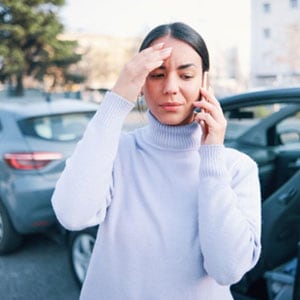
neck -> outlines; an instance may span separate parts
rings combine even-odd
[[[157,146],[164,148],[172,148],[173,150],[196,149],[200,148],[202,130],[200,125],[195,122],[185,125],[180,125],[176,126],[172,125],[167,125],[160,122],[153,115],[149,110],[147,114],[148,116],[149,124],[146,128],[146,134],[148,139]]]

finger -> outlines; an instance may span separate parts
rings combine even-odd
[[[205,100],[201,100],[197,106],[198,107],[205,112],[207,112],[209,113],[215,118],[223,115],[223,112],[221,108],[215,104],[212,103]]]
[[[204,100],[194,102],[193,105],[198,109],[194,110],[196,113],[202,111],[211,114],[213,118],[217,120],[220,119],[224,118],[223,112],[220,106],[217,106],[217,105],[207,101],[206,99],[202,99]]]
[[[172,48],[168,47],[170,48],[165,48],[157,51],[153,53],[153,54],[150,58],[151,60],[149,61],[153,64],[152,65],[151,71],[156,68],[160,67],[167,58],[171,55],[172,49]]]
[[[165,43],[158,43],[148,48],[151,48],[155,50],[158,50],[163,48],[164,44]]]
[[[204,122],[209,128],[213,128],[219,124],[215,120],[210,113],[204,112],[202,111],[198,113],[197,114],[195,117],[195,121],[200,122],[198,123],[202,123]]]
[[[148,48],[137,54],[126,66],[126,73],[131,77],[141,76],[141,78],[146,78],[148,74],[148,73],[162,65],[163,61],[171,54],[172,48],[167,48],[156,50],[155,51],[152,46],[152,48]]]
[[[169,57],[170,56],[172,51],[172,47],[167,47],[162,49],[154,50],[148,54],[146,58],[150,59],[148,60],[153,60],[153,61],[157,60],[158,61],[162,61]]]
[[[227,125],[227,122],[225,117],[224,116],[222,111],[218,110],[213,106],[210,104],[206,102],[207,104],[207,106],[201,108],[201,112],[197,114],[196,113],[195,120],[197,121],[201,120],[209,122],[209,125],[214,126],[220,127],[225,129]]]
[[[162,58],[166,56],[166,55],[170,55],[172,48],[173,47],[163,47],[164,45],[164,43],[160,43],[153,46],[147,48],[141,51],[138,55],[144,57],[144,58],[151,57],[155,58],[156,56]]]
[[[145,67],[148,72],[149,72],[159,67],[163,64],[163,61],[169,57],[171,55],[172,49],[171,47],[155,50],[152,46],[151,50],[150,48],[145,49],[145,51],[140,53],[137,57],[135,62],[137,66]]]
[[[220,107],[220,104],[216,97],[214,95],[213,90],[210,86],[208,90],[201,87],[200,90],[202,96],[204,96],[204,98],[208,101],[212,103],[218,107]]]
[[[209,113],[201,112],[195,116],[195,121],[199,123],[205,131],[204,130],[205,136],[205,143],[219,144],[224,142],[224,139],[226,127],[226,122],[220,122],[220,123],[213,118]]]

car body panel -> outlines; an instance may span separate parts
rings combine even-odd
[[[225,114],[233,116],[233,120],[241,121],[244,116],[246,125],[235,138],[227,139],[226,145],[246,153],[258,163],[262,195],[262,252],[257,265],[244,276],[241,281],[232,287],[236,299],[241,299],[245,296],[255,299],[265,299],[268,290],[265,276],[266,272],[274,270],[296,256],[298,243],[300,236],[300,138],[299,131],[300,127],[300,88],[285,88],[247,93],[221,99],[221,103]],[[265,107],[266,116],[254,120],[255,113],[249,113],[255,110],[247,109],[247,107],[256,108]],[[231,135],[233,132],[239,122],[235,122]],[[271,106],[272,112],[266,112]],[[228,122],[230,128],[231,118]],[[233,109],[235,113],[230,113]]]
[[[0,103],[0,193],[0,200],[4,205],[13,225],[15,230],[21,234],[26,234],[44,231],[56,224],[58,224],[51,204],[51,198],[57,181],[65,165],[66,159],[70,156],[76,145],[79,139],[68,141],[61,141],[49,140],[24,134],[20,126],[24,120],[47,116],[54,116],[59,115],[90,112],[92,116],[100,105],[89,103],[85,103],[81,101],[68,99],[69,100],[57,100],[50,103],[42,102],[27,103],[26,105],[22,103]],[[30,153],[32,152],[56,152],[61,154],[61,158],[57,160],[52,161],[42,169],[22,170],[13,169],[7,165],[3,158],[6,153]]]

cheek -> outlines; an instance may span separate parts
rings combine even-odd
[[[142,89],[142,93],[144,98],[144,102],[145,101],[148,108],[151,108],[153,102],[154,96],[148,88],[144,86]]]
[[[150,84],[146,81],[142,88],[142,93],[145,95],[143,96],[147,96],[152,93],[150,92],[154,89],[150,87],[152,86],[150,85],[148,85]]]
[[[154,84],[145,83],[145,84],[142,89],[142,92],[144,96],[146,101],[152,101],[156,99],[158,97],[156,97],[159,92],[158,86]]]
[[[191,87],[191,85],[189,88],[185,89],[184,93],[185,99],[186,97],[187,102],[193,102],[198,100],[199,98],[200,100],[200,90],[198,85],[194,85],[194,86]]]

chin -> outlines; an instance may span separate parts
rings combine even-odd
[[[166,125],[173,126],[186,125],[193,122],[193,118],[191,117],[187,117],[185,118],[177,116],[169,116],[167,117],[162,117],[158,120],[162,123]]]

